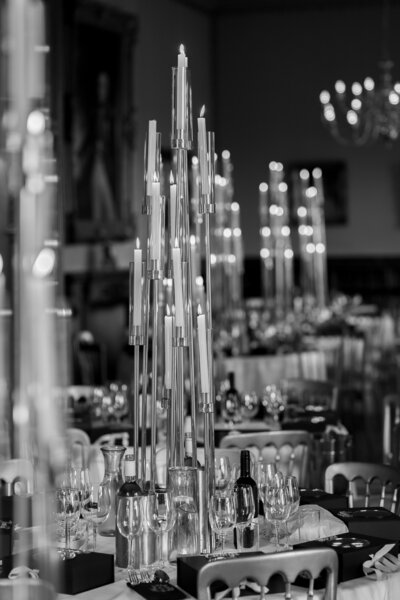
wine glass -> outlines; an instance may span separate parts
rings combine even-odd
[[[279,524],[287,521],[290,513],[290,503],[286,486],[282,485],[278,485],[275,483],[265,486],[264,493],[264,509],[266,517],[273,522],[275,530],[275,547],[276,551],[287,548],[287,543],[280,547],[279,528]]]
[[[250,534],[249,527],[255,514],[255,501],[252,486],[248,485],[235,486],[235,502],[236,524],[237,531],[239,532],[238,547],[241,548],[247,547],[253,545],[246,542],[246,533]]]
[[[266,386],[263,394],[261,398],[261,403],[265,410],[267,414],[271,415],[274,422],[278,422],[280,414],[285,410],[285,400],[280,390],[275,384],[271,384]]]
[[[162,489],[149,494],[146,500],[146,518],[149,528],[155,533],[156,539],[156,544],[158,560],[156,562],[158,568],[164,568],[165,562],[162,557],[162,547],[161,542],[162,534],[171,530],[175,522],[175,514],[171,494],[168,490]]]
[[[289,475],[285,477],[284,483],[286,487],[288,498],[290,505],[290,510],[288,520],[292,518],[297,521],[297,528],[301,527],[298,519],[299,515],[300,495],[298,483],[296,476],[289,476]],[[289,537],[289,532],[287,528],[287,534]]]
[[[215,486],[217,491],[223,491],[228,489],[230,485],[232,478],[232,471],[229,459],[229,457],[225,456],[220,456],[215,458]]]
[[[253,392],[247,392],[242,395],[241,400],[241,413],[244,420],[250,420],[256,416],[259,410],[260,401],[258,396],[256,392],[252,391]]]
[[[90,493],[90,477],[88,468],[71,466],[68,477],[71,483],[71,486],[78,491],[79,499],[80,518],[85,520],[85,528],[80,527],[81,521],[78,520],[77,526],[79,537],[83,537],[82,543],[85,544],[85,551],[87,551],[89,534],[89,523],[85,518],[82,505],[83,503],[88,497]]]
[[[128,538],[128,546],[129,550],[128,559],[128,570],[134,570],[133,557],[133,545],[134,537],[139,533],[142,523],[141,496],[128,496],[119,498],[117,514],[117,527],[122,536]]]
[[[56,490],[55,514],[59,525],[60,525],[64,528],[65,536],[65,548],[60,552],[63,560],[74,558],[76,554],[74,550],[71,549],[71,542],[70,537],[72,524],[78,520],[80,508],[79,495],[78,490],[68,487],[61,487]]]
[[[217,493],[211,498],[210,513],[209,517],[210,519],[210,524],[214,532],[220,536],[221,542],[221,549],[220,554],[222,557],[225,553],[224,547],[227,532],[232,529],[235,523],[235,508],[233,496],[230,494],[225,494]]]
[[[102,523],[108,518],[111,508],[111,500],[109,488],[106,485],[100,484],[98,485],[91,485],[88,489],[82,502],[82,509],[84,517],[88,522],[92,524],[93,538],[93,552],[96,552],[97,526]]]

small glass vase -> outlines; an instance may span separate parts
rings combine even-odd
[[[101,536],[110,537],[115,537],[116,531],[117,494],[124,481],[123,479],[121,462],[126,449],[124,446],[114,445],[116,446],[103,446],[100,448],[103,454],[104,458],[105,473],[102,482],[102,484],[106,485],[109,491],[111,503],[110,513],[107,518],[98,528],[98,532]]]
[[[193,467],[170,467],[169,472],[171,494],[174,500],[174,505],[176,513],[176,518],[174,527],[171,533],[171,548],[170,561],[175,560],[178,555],[199,554],[199,516],[197,482],[197,468]]]

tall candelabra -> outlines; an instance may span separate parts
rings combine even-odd
[[[145,147],[145,167],[143,212],[147,220],[147,240],[144,261],[141,248],[134,250],[134,260],[130,266],[130,344],[134,346],[134,387],[132,412],[134,420],[134,447],[137,470],[144,484],[146,477],[146,388],[151,377],[150,410],[150,431],[149,486],[153,491],[157,482],[156,455],[157,431],[157,407],[161,401],[162,409],[167,412],[167,436],[166,469],[184,466],[184,434],[189,428],[193,442],[192,467],[197,466],[197,423],[199,414],[203,414],[205,457],[202,488],[207,504],[214,487],[214,406],[212,320],[210,216],[214,211],[214,133],[207,132],[204,109],[197,120],[198,130],[198,155],[189,173],[188,152],[193,147],[190,70],[183,46],[180,46],[177,67],[172,68],[172,124],[171,143],[174,159],[174,172],[170,175],[168,195],[162,196],[160,165],[161,138],[155,121],[150,120]],[[205,518],[202,523],[201,550],[210,550],[211,544],[208,522]],[[201,251],[203,247],[205,260],[205,288],[201,272]],[[140,356],[142,347],[142,394],[139,388]],[[191,196],[189,198],[189,180],[192,176]],[[164,353],[159,352],[160,344],[164,344]],[[139,423],[142,429],[142,436],[139,441]]]

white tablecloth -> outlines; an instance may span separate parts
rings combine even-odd
[[[338,584],[337,600],[398,600],[400,597],[400,572],[396,572],[384,580],[376,581],[363,577]],[[143,600],[143,597],[138,594],[126,585],[126,574],[125,570],[116,568],[116,579],[115,583],[71,596],[63,594],[59,594],[58,598],[63,600],[74,598],[78,600]],[[113,538],[105,538],[99,537],[97,550],[101,552],[108,552],[110,553],[114,551],[114,542]],[[293,598],[306,600],[307,590],[295,587],[293,587]],[[169,572],[172,583],[176,583],[175,567],[170,567],[167,571]],[[271,600],[282,600],[284,596],[282,594],[272,594],[266,596]],[[323,593],[315,592],[315,600],[323,598]],[[246,600],[252,600],[258,598],[258,595],[253,596],[246,596]]]

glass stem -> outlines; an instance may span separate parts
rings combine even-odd
[[[221,534],[221,553],[223,556],[224,552],[225,538],[225,534],[223,531]]]
[[[97,525],[93,522],[92,526],[93,528],[93,552],[97,551],[96,550],[97,532]]]
[[[157,546],[156,550],[157,554],[156,553],[157,559],[157,561],[159,565],[160,567],[162,563],[162,551],[161,536],[161,532],[157,531],[156,536],[156,544]]]
[[[69,521],[67,517],[65,519],[65,550],[67,555],[70,549],[70,530]]]
[[[128,538],[128,569],[133,569],[133,546],[134,536],[130,535]]]
[[[275,544],[276,548],[277,551],[279,548],[279,534],[278,521],[276,520],[274,520],[275,534],[276,540]]]

